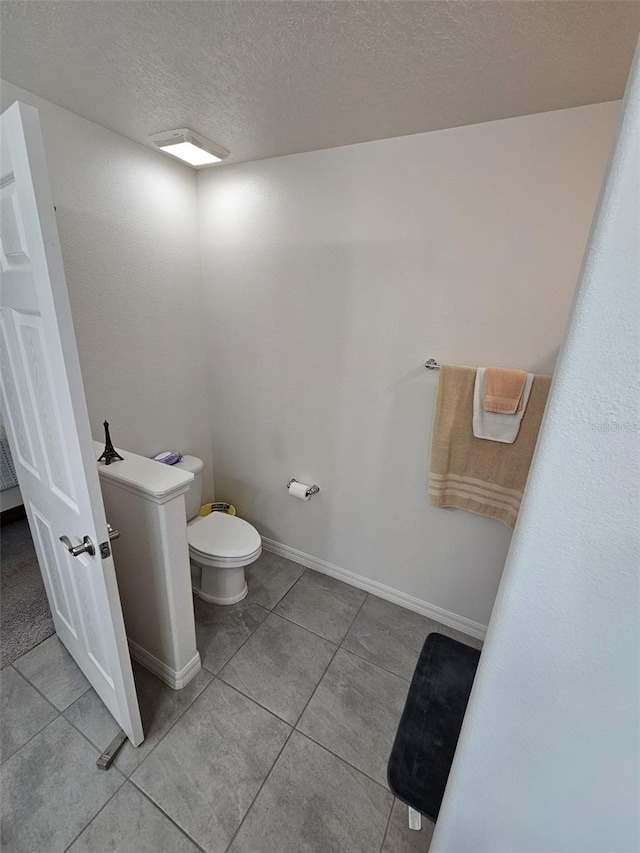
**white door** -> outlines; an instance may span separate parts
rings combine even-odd
[[[107,528],[88,417],[37,110],[16,101],[0,118],[1,153],[0,166],[0,340],[2,410],[17,474],[57,634],[134,746],[142,743],[143,733]],[[73,557],[59,537],[66,536],[74,547],[89,539],[93,548]]]

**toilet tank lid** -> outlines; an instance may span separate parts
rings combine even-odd
[[[188,471],[194,474],[198,474],[202,472],[204,464],[202,460],[196,457],[188,455],[184,455],[180,461],[172,466],[171,467]]]

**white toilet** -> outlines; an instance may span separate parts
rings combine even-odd
[[[213,512],[203,518],[198,515],[201,506],[203,461],[193,456],[185,456],[173,467],[192,472],[195,478],[193,484],[185,495],[187,518],[187,531],[193,590],[201,599],[215,604],[230,605],[238,602],[246,596],[248,589],[243,568],[258,559],[262,550],[260,535],[252,525],[245,521],[222,512]]]

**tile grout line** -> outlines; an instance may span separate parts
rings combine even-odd
[[[293,730],[324,750],[356,772],[375,784],[394,797],[393,793],[388,787],[384,785],[378,780],[371,777],[368,773],[354,765],[342,756],[336,753],[326,745],[318,741],[311,735],[297,728]]]
[[[202,853],[208,853],[183,827],[182,827],[157,803],[152,799],[150,795],[132,780],[128,779],[131,785],[156,809],[172,824],[195,846],[198,851],[202,851]]]
[[[357,610],[346,631],[339,645],[341,647],[348,634],[369,597],[370,593],[366,593],[364,598]]]
[[[98,811],[85,825],[64,850],[64,853],[67,853],[79,838],[98,817],[128,782],[151,804],[153,808],[160,812],[162,816],[167,818],[187,839],[193,843],[196,848],[204,853],[206,853],[200,845],[189,835],[156,803],[140,788],[133,782],[129,779],[125,777],[122,785],[119,786]]]
[[[64,853],[69,850],[78,839],[98,816],[114,798],[126,783],[127,779],[125,777],[123,783],[119,786],[90,820],[84,825],[80,831],[64,849]]]
[[[235,839],[243,825],[252,808],[259,796],[284,750],[292,736],[295,730],[292,726],[286,739],[273,762],[269,770],[241,820],[237,828],[224,849],[224,853],[228,853]]]
[[[266,617],[262,620],[225,664],[220,668],[219,673],[223,669],[248,641],[268,617],[268,613],[273,613],[283,619],[335,646],[333,653],[311,695],[293,725],[276,714],[239,690],[238,692],[267,712],[290,727],[290,730],[285,741],[238,827],[231,839],[227,848],[231,845],[260,793],[270,776],[279,758],[295,731],[305,738],[309,736],[297,729],[297,725],[320,685],[353,624],[368,597],[367,593],[357,609],[348,626],[340,643],[336,644],[324,637],[295,622],[280,614],[275,613],[275,609],[285,596],[290,592],[306,573],[309,569],[305,569],[291,586],[270,609],[256,603],[255,605],[268,612]],[[184,709],[158,742],[134,769],[129,776],[115,766],[113,767],[122,778],[122,782],[98,811],[82,828],[78,834],[64,850],[68,850],[111,801],[128,781],[163,815],[184,835],[201,850],[200,845],[173,820],[168,813],[152,800],[149,796],[131,777],[148,758],[169,734],[186,713],[190,710],[210,685],[208,684],[203,689]],[[40,690],[30,679],[11,664],[9,666],[40,695],[55,712],[56,716],[52,720],[20,747],[16,754],[33,739],[57,719],[61,717],[73,728],[92,749],[100,749],[75,724],[65,716],[65,711],[89,691],[91,684],[87,685],[86,689],[62,710],[56,707]],[[321,748],[359,773],[379,785],[378,781],[372,779],[368,775],[328,749],[321,744],[317,744]],[[217,680],[228,687],[238,690],[232,685],[228,685],[217,673],[213,673],[203,666],[206,672],[212,676],[210,684]],[[313,738],[308,737],[315,744]],[[386,836],[386,829],[383,841]]]
[[[261,792],[271,775],[283,751],[294,734],[296,734],[308,740],[316,746],[355,772],[363,777],[386,793],[392,798],[391,807],[383,835],[381,845],[384,844],[388,827],[392,814],[395,801],[395,797],[388,787],[383,786],[377,780],[373,779],[360,769],[351,764],[342,757],[333,752],[324,745],[319,743],[305,733],[293,727],[282,747],[268,773],[247,810],[224,852],[228,853],[235,839],[256,802]]]
[[[83,732],[79,730],[75,724],[64,716],[64,711],[61,711],[49,701],[39,689],[17,670],[15,670],[17,674],[27,681],[40,696],[56,711],[57,715],[38,732],[22,745],[10,758],[6,760],[8,762],[15,756],[35,738],[59,718],[61,718],[79,734],[86,743],[94,750],[98,748]],[[65,848],[65,852],[70,847],[118,792],[126,782],[127,778],[122,772],[118,771],[123,780],[122,782],[93,817],[84,825],[80,831]],[[66,711],[76,701],[84,695],[88,691],[84,691],[79,697],[68,705],[64,710]],[[9,665],[13,668],[13,664]]]
[[[211,677],[210,681],[188,704],[149,752],[128,775],[115,766],[116,772],[123,778],[119,786],[95,814],[82,828],[78,834],[64,850],[68,851],[78,839],[96,819],[128,781],[157,811],[171,822],[184,837],[190,841],[196,849],[202,851],[202,847],[142,788],[131,778],[188,712],[199,701],[210,685],[216,681],[235,690],[251,702],[288,726],[290,730],[284,742],[228,844],[224,850],[229,850],[267,782],[287,745],[295,732],[306,738],[326,752],[391,795],[392,799],[391,809],[382,838],[381,850],[385,843],[395,803],[395,799],[385,786],[362,770],[356,767],[324,745],[297,728],[300,721],[341,648],[368,663],[405,681],[403,677],[344,647],[344,643],[354,623],[371,594],[366,592],[363,599],[357,608],[341,640],[337,643],[275,611],[275,609],[309,571],[314,571],[305,567],[299,576],[275,603],[272,608],[253,602],[260,609],[266,611],[266,615],[216,673],[202,666],[205,673]],[[246,644],[266,620],[270,613],[323,640],[335,648],[313,691],[293,724],[283,719],[277,714],[238,688],[224,681],[220,674],[224,668]],[[21,678],[53,709],[55,716],[16,751],[15,756],[36,737],[60,717],[74,729],[93,750],[99,749],[77,725],[65,716],[66,711],[84,696],[90,688],[91,684],[62,710],[55,706],[29,678],[18,670],[12,663],[8,665]],[[34,649],[51,638],[49,637],[40,642]]]
[[[342,641],[338,642],[338,643],[333,640],[328,639],[327,637],[308,627],[296,622],[291,618],[280,613],[276,613],[275,610],[271,613],[276,616],[283,619],[289,623],[305,630],[317,637],[339,647],[340,647]]]
[[[336,646],[335,650],[332,655],[309,699],[305,704],[294,725],[289,724],[291,728],[286,740],[270,768],[268,772],[246,811],[241,821],[225,849],[225,853],[229,850],[235,838],[243,825],[253,806],[271,775],[281,755],[292,736],[294,732],[298,731],[296,727],[298,722],[315,694],[318,686],[324,677],[340,646]]]
[[[251,809],[256,801],[262,789],[268,780],[282,752],[294,733],[298,734],[307,739],[320,748],[389,794],[392,798],[392,808],[387,821],[387,827],[390,820],[395,798],[389,788],[383,785],[360,768],[356,767],[343,757],[334,752],[330,748],[316,740],[309,734],[297,728],[297,725],[313,697],[315,690],[303,709],[295,725],[286,721],[251,697],[229,684],[219,679],[222,683],[238,692],[247,699],[289,726],[291,730],[282,748],[278,754],[264,780],[252,801],[225,851],[228,851],[235,837],[240,830]],[[319,681],[323,678],[338,650],[337,649]],[[386,827],[382,842],[383,844],[386,837]]]
[[[165,733],[155,746],[153,746],[149,752],[134,768],[129,774],[122,770],[117,766],[117,755],[112,766],[123,776],[125,781],[130,781],[130,778],[147,758],[151,755],[156,748],[169,733],[174,726],[191,707],[194,703],[214,680],[215,676],[211,673],[207,671],[212,677],[210,681],[192,700],[184,709],[179,716]],[[64,712],[60,712],[60,716],[63,716],[66,721],[81,735],[90,743],[93,748],[99,750],[98,756],[106,747],[100,747],[93,743],[89,737],[72,721],[65,716]],[[74,703],[68,706],[66,710],[78,700],[74,700]],[[131,744],[133,750],[138,749]],[[154,677],[157,678],[153,673],[149,673]],[[85,695],[84,692],[78,699]],[[127,743],[131,743],[127,737]],[[145,668],[146,673],[150,671]],[[98,695],[98,700],[102,701]],[[119,724],[114,719],[117,726]]]
[[[292,618],[276,611],[276,609],[283,599],[288,595],[307,573],[315,571],[306,567],[302,573],[274,604],[271,608],[263,604],[249,600],[246,604],[252,604],[280,618],[284,619],[295,626],[307,631],[315,636],[341,648],[352,626],[364,605],[371,594],[366,592],[364,598],[350,622],[342,639],[338,642],[334,641],[306,626],[294,621]],[[268,615],[253,630],[242,643],[216,672],[212,671],[203,662],[202,667],[213,676],[217,677],[228,663],[236,656],[253,635],[262,625],[268,617]],[[380,665],[368,660],[361,655],[357,655],[361,658],[375,665]],[[392,674],[397,675],[390,670],[386,670]],[[212,605],[220,607],[224,605]],[[345,582],[338,581],[340,584]],[[349,586],[347,583],[345,586]],[[194,592],[196,598],[197,596]]]
[[[381,664],[366,657],[362,653],[356,652],[342,644],[338,647],[349,654],[351,654],[372,666],[376,667],[381,670],[400,679],[405,682],[408,687],[411,684],[411,680],[381,665]]]
[[[99,747],[82,731],[78,727],[74,722],[66,717],[65,712],[91,689],[91,685],[81,694],[63,710],[59,710],[39,689],[17,670],[15,670],[17,674],[23,678],[56,712],[56,716],[31,737],[14,753],[1,764],[3,765],[14,757],[36,737],[60,717],[78,733],[90,746],[92,750],[98,750],[98,757],[104,748]],[[126,782],[127,777],[122,771],[118,771]]]
[[[36,737],[40,734],[52,723],[60,716],[91,746],[92,750],[100,750],[101,748],[94,743],[84,732],[79,729],[77,725],[66,717],[65,712],[91,689],[92,685],[88,682],[85,690],[80,694],[62,710],[57,707],[51,700],[47,698],[37,685],[34,683],[24,674],[13,665],[18,661],[36,649],[52,637],[57,636],[56,632],[43,640],[31,649],[23,654],[13,662],[7,665],[7,669],[13,669],[15,673],[27,683],[55,712],[56,716],[51,720],[37,732],[32,735],[25,743],[20,746],[18,750],[1,763],[4,764],[16,755]],[[131,772],[129,775],[121,770],[114,763],[114,767],[122,776],[124,781],[131,780],[131,777],[137,770],[155,750],[157,746],[161,743],[183,716],[192,706],[207,688],[208,684],[203,689],[181,713],[178,717],[158,742]],[[223,666],[219,670],[220,672],[250,638],[268,617],[268,614],[274,611],[256,603],[255,605],[266,611],[267,615],[256,627],[236,651]],[[306,572],[306,568],[287,591],[283,594],[274,607],[281,601],[296,584]],[[204,671],[212,677],[210,683],[217,678],[217,673],[213,673],[204,666],[200,666]],[[287,725],[292,726],[287,721],[283,720]],[[274,714],[278,719],[282,719],[278,715]],[[247,696],[251,701],[256,701]],[[221,682],[227,684],[221,678]],[[266,710],[273,714],[269,709],[264,709]],[[77,664],[73,661],[74,664],[77,668]]]
[[[396,676],[402,680],[410,687],[411,681],[377,664],[360,654],[351,650],[343,645],[360,611],[369,597],[374,594],[368,592],[366,597],[353,620],[339,647],[339,648],[356,656],[368,663],[378,667],[382,670]],[[397,798],[389,788],[388,786],[383,786],[385,790],[389,792],[392,797],[391,807],[378,853],[383,853],[384,847],[393,815],[393,811],[396,804]],[[342,757],[336,755],[336,757],[357,771],[363,774],[366,778],[371,779],[378,784],[377,780],[373,780],[368,774],[352,765]],[[315,743],[317,742],[309,735],[296,728],[302,735],[307,737]],[[322,744],[317,744],[333,755],[335,755],[330,749]],[[441,627],[441,623],[434,622],[439,627]]]
[[[131,777],[139,768],[152,754],[156,749],[164,740],[169,734],[173,729],[177,723],[181,720],[184,715],[194,704],[206,690],[217,678],[217,673],[213,673],[205,667],[201,665],[201,669],[205,670],[208,674],[212,676],[211,680],[200,692],[197,696],[195,696],[191,703],[187,705],[174,722],[167,730],[160,739],[152,748],[149,752],[129,774],[126,773],[118,768],[116,764],[113,765],[114,767],[120,774],[123,778],[123,785],[127,781],[131,781],[134,786],[144,794],[145,793],[142,788],[139,787]],[[58,717],[63,717],[66,722],[74,728],[74,730],[78,732],[83,738],[91,747],[93,749],[100,749],[100,747],[97,747],[84,732],[83,732],[70,720],[65,716],[64,712],[83,696],[84,696],[87,691],[92,687],[89,683],[86,690],[75,699],[61,712],[51,701],[47,699],[35,685],[25,676],[12,666],[13,664],[8,665],[13,667],[18,675],[20,676],[30,684],[36,692],[44,698],[52,708],[53,707],[56,712]],[[232,657],[235,655],[257,630],[268,617],[267,615],[251,633],[234,654]],[[274,606],[277,606],[277,603],[288,593],[290,589],[292,589],[301,577],[306,573],[306,569],[300,576],[284,594]],[[281,718],[277,715],[265,708],[264,710],[266,710],[278,719],[281,720],[291,727],[293,732],[294,727],[289,723]],[[272,611],[262,605],[256,604],[254,605],[257,606],[266,611],[268,614],[274,611]],[[35,737],[43,731],[48,726],[44,726],[39,732],[32,736],[27,743],[31,741]],[[15,754],[21,750],[26,744],[25,742],[20,748]],[[229,661],[225,662],[225,663],[221,669],[232,659],[229,657]],[[255,702],[256,701],[247,696],[246,698],[250,700]],[[222,682],[220,683],[227,684],[222,679],[218,679]],[[119,789],[123,786],[121,784],[117,790],[121,790]],[[161,809],[162,813],[165,814],[164,810]],[[257,703],[261,708],[265,706],[260,705]],[[322,676],[324,678],[324,672]],[[45,639],[50,639],[49,637]],[[230,684],[226,686],[231,686]],[[41,641],[45,642],[46,640]],[[53,722],[54,720],[49,721]],[[46,724],[49,725],[50,723]],[[156,807],[160,808],[159,806]],[[187,837],[191,838],[190,836]],[[337,652],[337,647],[336,650]],[[237,691],[240,692],[242,691]],[[241,694],[244,695],[246,694]],[[290,733],[289,736],[290,738]],[[6,759],[9,760],[11,759]],[[114,795],[115,797],[115,792]]]
[[[287,742],[294,730],[325,750],[351,768],[393,795],[387,786],[383,785],[363,770],[352,764],[342,756],[334,752],[330,748],[316,740],[312,735],[298,728],[301,718],[314,697],[338,651],[342,650],[357,657],[372,666],[377,667],[383,671],[400,679],[409,687],[410,681],[370,660],[362,655],[352,651],[343,645],[355,621],[370,595],[368,592],[355,613],[341,641],[338,645],[305,627],[272,610],[270,612],[279,617],[325,641],[331,643],[336,646],[331,658],[325,668],[311,695],[293,724],[262,704],[258,699],[249,695],[235,685],[226,682],[221,674],[226,666],[260,627],[266,619],[259,625],[217,673],[212,673],[215,679],[235,690],[247,699],[288,725],[292,727],[292,731],[287,739]],[[245,818],[254,803],[255,797],[245,815]],[[265,778],[265,783],[273,768],[274,764]],[[286,592],[280,600],[286,596]],[[244,817],[238,829],[244,821]],[[295,586],[296,581],[290,589]]]
[[[280,617],[292,624],[331,644],[335,647],[331,657],[324,669],[312,693],[299,714],[294,723],[285,720],[273,711],[260,703],[258,700],[245,693],[236,686],[229,683],[224,680],[221,675],[223,667],[213,676],[224,684],[236,690],[248,699],[275,716],[296,730],[298,724],[307,707],[312,700],[320,684],[324,678],[336,655],[342,646],[335,643],[284,617]],[[358,615],[367,598],[365,597],[353,617],[347,629],[343,638],[344,639]],[[250,638],[249,636],[224,666],[226,667]],[[260,628],[263,622],[255,629],[254,633]],[[281,616],[272,612],[277,616]]]
[[[59,715],[90,745],[92,749],[97,751],[97,756],[99,757],[108,745],[101,747],[97,746],[75,723],[67,718],[63,712]],[[113,769],[117,770],[123,778],[125,782],[127,780],[127,776],[113,764],[112,765]]]
[[[246,811],[241,821],[225,849],[225,853],[229,851],[236,837],[240,831],[264,787],[269,779],[282,753],[295,732],[296,732],[303,737],[307,736],[297,728],[298,723],[312,700],[320,684],[324,678],[336,655],[340,648],[340,645],[337,645],[331,657],[317,683],[311,695],[305,704],[297,718],[296,722],[291,726],[291,730],[286,740],[274,761],[272,765]],[[365,596],[349,624],[344,636],[346,636],[366,600],[367,596]],[[250,697],[245,697],[256,703],[259,707],[264,708],[260,703]],[[343,760],[338,756],[337,756],[329,750],[325,750],[328,752],[339,760]],[[227,684],[220,677],[219,679],[222,683]],[[371,779],[366,774],[362,774],[366,778]],[[356,768],[352,768],[361,773],[363,772]],[[317,743],[310,738],[309,738],[313,743]],[[316,744],[324,749],[321,744]],[[380,784],[374,781],[376,780],[370,780],[377,784]],[[233,685],[226,685],[230,687]],[[290,588],[292,589],[295,584]],[[306,573],[303,573],[302,577]],[[296,622],[291,624],[297,624]],[[270,710],[265,708],[264,710]],[[282,719],[279,716],[278,719]],[[288,725],[292,725],[289,722]],[[384,834],[383,836],[383,842],[384,840]]]
[[[227,686],[232,688],[257,705],[294,729],[319,686],[341,645],[330,640],[278,613],[272,608],[269,613],[288,622],[335,647],[330,659],[323,671],[311,695],[293,724],[272,710],[263,705],[255,698],[249,695],[235,685],[231,684],[224,679],[221,674],[225,667],[229,664],[264,623],[268,617],[268,615],[243,642],[233,654],[216,673],[206,670],[216,679]],[[367,595],[356,611],[344,635],[343,641],[366,600]],[[307,568],[301,575],[274,605],[274,609],[280,602],[297,583],[307,571]],[[255,605],[267,609],[263,605]]]
[[[294,728],[291,724],[284,720],[272,711],[259,704],[253,699],[225,682],[215,674],[208,672],[212,677],[210,682],[198,695],[178,719],[174,723],[161,739],[135,769],[128,778],[131,783],[164,814],[174,823],[175,822],[165,810],[157,803],[150,796],[132,777],[133,775],[147,760],[178,723],[186,711],[192,708],[193,706],[214,682],[218,682],[228,688],[235,690],[246,699],[256,705],[279,721],[288,726],[290,730],[281,748],[258,791],[256,797],[270,774],[282,751],[293,733]],[[198,849],[203,850],[198,843],[181,827],[177,824],[174,824],[191,840],[198,846]],[[255,796],[245,814],[246,815],[255,801]],[[230,845],[236,833],[235,832],[229,843]]]
[[[218,670],[216,673],[206,667],[204,664],[201,664],[201,668],[207,671],[215,679],[222,670],[243,647],[253,635],[262,625],[273,611],[270,610],[262,605],[253,604],[261,609],[266,611],[267,615],[260,622],[250,633],[236,650],[231,655]],[[219,607],[226,605],[212,605]]]
[[[5,669],[13,669],[16,675],[21,678],[55,711],[57,716],[60,716],[62,713],[46,696],[21,673],[13,667],[13,664],[9,664]],[[24,745],[29,742],[38,734],[46,728],[53,720],[50,721],[26,741]],[[17,750],[15,754],[20,750]]]
[[[116,770],[123,776],[125,782],[128,781],[132,781],[131,777],[146,760],[155,750],[182,717],[192,706],[195,702],[210,685],[216,677],[214,675],[207,671],[208,674],[212,676],[210,681],[192,700],[179,715],[179,716],[161,738],[151,749],[148,754],[143,757],[140,761],[128,774],[117,766],[117,755],[112,766]],[[60,716],[63,716],[66,722],[67,722],[91,745],[93,749],[99,750],[98,755],[100,755],[104,747],[100,747],[95,744],[91,740],[75,723],[64,716],[64,712],[60,712]],[[134,750],[138,748],[131,746]],[[127,737],[127,742],[130,743],[130,742]]]
[[[1,669],[3,670],[9,667],[13,667],[15,663],[25,657],[44,643],[48,640],[53,636],[57,636],[57,633],[54,627],[54,632],[47,637],[44,638],[31,648],[21,654],[12,661],[5,664]]]
[[[130,772],[128,775],[122,771],[118,771],[124,775],[126,780],[130,781],[139,788],[132,778],[133,774],[140,768],[155,751],[182,718],[194,705],[211,685],[215,679],[215,676],[207,670],[207,674],[212,675],[211,679],[183,710],[158,741],[150,750]],[[113,765],[118,769],[116,764]]]
[[[400,678],[408,684],[412,682],[413,674],[408,678],[372,659],[368,657],[362,652],[354,650],[344,645],[349,632],[346,634],[340,644],[340,648],[385,671]],[[462,643],[464,641],[459,637],[463,637],[465,641],[477,641],[477,638],[472,637],[456,629],[451,629],[442,623],[428,617],[424,617],[437,629],[436,632],[441,632],[443,635]],[[379,599],[380,598],[372,593],[367,593],[367,598]],[[429,633],[434,633],[434,631],[430,631],[425,636],[425,640]],[[360,609],[360,611],[366,602],[366,598]],[[452,631],[456,636],[450,636]],[[349,631],[353,625],[352,621]],[[472,648],[477,648],[473,645]]]
[[[313,635],[330,643],[338,648],[340,647],[340,643],[336,643],[331,640],[279,613],[275,613],[275,609],[281,602],[297,584],[308,571],[313,571],[306,568],[300,576],[283,594],[273,606],[273,608],[269,608],[262,604],[249,601],[248,603],[267,611],[267,615],[252,631],[242,643],[216,672],[209,669],[202,663],[202,667],[214,677],[218,677],[222,671],[240,651],[244,646],[258,630],[268,618],[268,616],[272,614],[302,629],[307,631]],[[364,600],[359,607],[348,628],[347,633],[364,603]],[[220,607],[225,605],[212,605]],[[220,679],[225,683],[223,679]]]
[[[289,721],[280,716],[279,714],[264,705],[259,701],[236,686],[224,680],[220,675],[216,675],[213,679],[218,681],[223,685],[237,692],[246,699],[255,704],[261,709],[267,712],[278,720],[284,723],[292,729],[294,729],[296,724]]]
[[[64,651],[69,657],[71,661],[81,674],[87,683],[86,688],[77,696],[61,711],[40,689],[28,676],[20,671],[13,663],[9,665],[19,675],[46,701],[61,715],[73,704],[88,692],[92,687],[80,669],[78,665],[59,639],[58,640]],[[33,649],[37,648],[52,637],[58,634],[53,634]],[[30,652],[24,653],[29,654]],[[21,658],[16,659],[20,660]]]
[[[302,567],[303,570],[299,576],[285,591],[278,599],[271,608],[258,602],[253,602],[249,599],[248,603],[252,603],[256,604],[264,609],[266,609],[270,612],[274,612],[275,607],[289,594],[302,578],[308,570],[306,567]],[[295,563],[293,564],[296,565],[301,566],[301,564]],[[293,563],[295,561],[289,561]],[[248,596],[245,598],[249,598],[249,594]]]
[[[315,740],[312,736],[298,728],[301,719],[308,706],[311,702],[324,678],[335,657],[340,650],[349,651],[344,649],[341,643],[336,650],[314,690],[312,695],[299,716],[294,726],[294,730],[303,736],[307,738],[356,771],[387,791],[393,796],[392,792],[378,781],[370,776],[364,771],[358,768],[353,765],[343,757],[335,753],[325,745]],[[343,643],[346,638],[350,630],[369,596],[368,592],[354,616],[343,638]],[[364,660],[368,663],[372,662]]]
[[[3,768],[13,759],[39,735],[41,734],[62,715],[58,713],[57,717],[55,717],[51,720],[41,729],[33,735],[23,744],[11,755],[7,758],[3,760],[0,766]]]
[[[370,594],[366,592],[363,600],[358,607],[347,628],[341,640],[337,643],[323,635],[318,633],[312,629],[295,621],[290,617],[275,611],[275,607],[277,607],[293,588],[302,578],[309,571],[315,572],[315,570],[307,568],[300,577],[277,603],[271,612],[293,624],[304,629],[317,636],[340,647],[341,646]],[[350,586],[342,581],[337,581],[347,586]],[[315,574],[322,574],[317,572]]]
[[[391,808],[383,836],[380,848],[378,853],[383,853],[383,851],[392,817],[396,801],[396,797],[392,794],[393,798]]]
[[[101,753],[106,747],[100,747],[95,744],[89,737],[86,733],[85,733],[77,726],[75,722],[69,719],[65,716],[64,712],[60,712],[60,716],[80,735],[82,736],[84,740],[88,742],[93,750],[98,750],[98,758]],[[72,706],[70,704],[65,711]]]
[[[314,697],[329,668],[333,662],[337,653],[340,649],[341,645],[337,643],[335,650],[316,685],[311,695],[293,725],[294,730],[300,731],[296,728],[304,713]],[[366,600],[366,596],[365,598],[358,608],[345,633],[343,640],[347,635],[350,629],[353,624]]]
[[[268,618],[268,616],[254,631],[242,644],[217,673],[211,673],[215,678],[219,678],[223,683],[227,684],[245,695],[242,690],[231,684],[225,681],[221,674],[226,667],[239,653],[246,644],[262,626],[266,622]],[[301,630],[305,631],[315,637],[322,640],[335,648],[334,655],[340,647],[340,645],[304,627],[288,619],[277,614],[272,611],[271,614],[286,621],[290,624]],[[293,725],[286,720],[283,720],[290,725]],[[323,671],[322,677],[324,677],[324,673]],[[252,697],[247,696],[248,699]],[[209,672],[211,670],[206,670]],[[258,701],[254,699],[253,701]],[[266,710],[271,710],[267,708]],[[270,711],[272,713],[276,712]]]
[[[278,600],[274,605],[273,610],[293,589],[307,572],[308,568],[303,566],[301,564],[290,561],[297,566],[301,566],[303,570],[298,577]]]
[[[255,795],[245,813],[237,828],[225,849],[225,853],[229,851],[235,839],[240,831],[264,787],[269,779],[279,759],[294,733],[297,732],[303,736],[304,736],[296,727],[301,718],[316,692],[320,683],[321,683],[324,678],[340,647],[341,646],[337,645],[332,655],[307,702],[306,702],[295,723],[292,727],[281,749],[275,759],[258,790]],[[346,635],[367,598],[365,597],[350,623],[345,634]],[[306,573],[306,569],[298,579],[299,581]],[[226,684],[222,679],[218,679],[223,683]],[[292,589],[296,584],[294,583],[290,589]],[[263,706],[256,702],[261,708]],[[283,595],[280,600],[285,597]]]
[[[91,684],[87,681],[87,687],[62,710],[61,710],[43,693],[41,689],[24,674],[11,664],[10,667],[14,669],[16,673],[26,681],[44,700],[55,709],[58,714],[62,714],[73,704],[79,699],[91,688]],[[81,673],[81,671],[78,666],[72,658],[73,663]]]
[[[442,623],[433,618],[417,613],[417,615],[430,622],[443,632],[445,636],[448,636],[452,639],[456,639],[461,642],[465,641],[468,643],[471,641],[480,643],[480,651],[484,641],[465,633],[459,629],[453,628]],[[293,588],[303,577],[307,572],[311,572],[322,577],[328,577],[352,589],[360,589],[359,587],[355,587],[345,581],[330,576],[309,567],[305,567],[302,574],[283,595],[270,611],[275,613],[275,609]],[[359,590],[365,593],[365,598],[359,607],[358,612],[350,624],[348,631],[351,628],[355,619],[367,600],[371,598],[381,601],[387,601],[374,593],[364,590]],[[297,623],[283,614],[277,613],[278,615],[299,626],[305,628],[313,633],[317,633],[311,629]],[[409,610],[402,605],[391,602],[386,602],[402,610]],[[288,560],[296,565],[303,565],[288,558],[282,558]],[[342,644],[346,638],[346,634],[343,639],[338,645],[342,646]],[[360,654],[364,660],[369,660]],[[407,611],[411,613],[415,613],[415,611]],[[387,671],[397,675],[390,670]],[[323,635],[316,634],[318,637]],[[473,648],[477,648],[474,644]],[[356,651],[352,653],[358,654]],[[324,636],[323,639],[328,639]],[[352,651],[348,648],[347,651]]]
[[[2,761],[0,766],[4,766],[8,762],[16,756],[32,741],[60,717],[67,723],[90,745],[92,749],[98,749],[88,737],[76,727],[73,722],[67,719],[64,713],[76,700],[72,702],[62,711],[57,708],[39,689],[17,670],[14,671],[25,680],[44,701],[56,712],[56,716],[43,726],[40,730],[35,733],[26,741],[10,756]],[[84,691],[77,699],[81,698],[87,691]]]
[[[237,692],[246,699],[288,726],[294,731],[303,736],[322,748],[357,772],[384,789],[392,793],[389,788],[382,784],[379,780],[372,777],[364,770],[356,766],[344,757],[335,752],[325,744],[319,741],[312,735],[297,727],[304,713],[311,702],[316,692],[340,648],[341,647],[337,647],[334,652],[321,677],[313,692],[300,713],[295,723],[286,720],[271,709],[262,704],[258,699],[249,695],[236,686],[227,682],[218,675],[214,676],[214,680],[218,680],[222,684]]]

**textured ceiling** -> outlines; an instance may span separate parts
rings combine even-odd
[[[284,0],[181,2],[46,0],[4,0],[0,6],[2,55],[0,69],[3,78],[145,145],[149,134],[186,125],[228,148],[236,162],[420,132],[616,99],[622,95],[640,25],[640,3],[633,0],[530,0],[523,2],[492,0],[414,0],[410,2]]]

